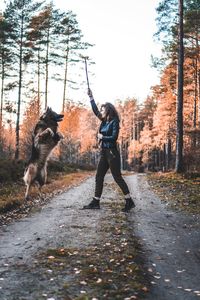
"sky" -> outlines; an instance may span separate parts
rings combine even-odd
[[[137,97],[141,103],[150,93],[150,87],[155,84],[159,83],[159,75],[157,71],[151,67],[151,55],[159,55],[161,48],[153,39],[153,35],[156,31],[156,21],[155,23],[156,13],[155,9],[160,1],[158,0],[68,0],[64,1],[60,0],[54,0],[55,6],[65,10],[71,10],[77,15],[77,19],[83,34],[85,41],[95,44],[95,46],[88,50],[87,55],[95,62],[95,66],[89,67],[89,70],[93,72],[93,76],[89,75],[90,85],[95,99],[99,102],[113,102],[117,99],[123,100],[129,97]],[[87,85],[69,95],[76,99],[82,99],[87,101]],[[85,73],[83,69],[82,74],[84,80],[85,78]]]
[[[90,72],[89,77],[90,84],[95,100],[100,103],[107,102],[105,101],[114,103],[117,99],[124,100],[127,98],[135,97],[142,103],[151,91],[150,88],[159,82],[159,75],[157,71],[151,67],[151,55],[155,56],[159,56],[161,50],[161,46],[153,40],[153,35],[156,31],[156,12],[155,10],[160,0],[60,0],[54,0],[55,7],[65,11],[72,10],[77,16],[78,23],[84,37],[85,41],[96,45],[89,49],[85,55],[89,56],[96,64],[88,67]],[[49,99],[49,105],[58,110],[62,108],[62,102],[63,86],[58,84],[50,86]],[[68,89],[68,98],[86,103],[88,102],[87,89],[87,84],[80,85],[78,90]],[[85,73],[84,68],[79,71],[80,81],[85,80]],[[4,1],[0,0],[0,6]],[[85,67],[83,62],[82,67]]]

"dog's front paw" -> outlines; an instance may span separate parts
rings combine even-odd
[[[58,132],[57,133],[57,134],[59,138],[60,139],[64,139],[64,135],[62,133]]]
[[[47,129],[49,133],[53,138],[54,134],[54,133],[52,129],[51,128],[47,128]]]

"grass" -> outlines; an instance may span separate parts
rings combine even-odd
[[[158,194],[160,198],[168,202],[172,206],[178,209],[193,213],[200,213],[200,177],[198,176],[193,178],[191,177],[187,178],[186,175],[177,174],[173,172],[167,173],[152,173],[148,175],[148,181],[153,190]]]

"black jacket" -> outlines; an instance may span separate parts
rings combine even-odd
[[[119,134],[119,122],[118,118],[115,118],[109,121],[106,121],[102,119],[101,114],[94,100],[95,99],[90,99],[91,104],[93,112],[101,121],[101,126],[100,124],[99,132],[103,135],[102,139],[101,146],[103,149],[107,149],[116,148],[117,146],[116,142]]]

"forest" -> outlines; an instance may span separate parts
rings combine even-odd
[[[94,45],[85,41],[75,14],[71,11],[61,11],[52,4],[30,0],[15,0],[6,2],[5,10],[1,12],[0,21],[0,159],[4,161],[25,161],[30,157],[32,131],[40,115],[49,104],[49,86],[53,81],[62,83],[63,89],[62,107],[59,109],[65,114],[64,121],[59,125],[64,138],[54,153],[54,158],[67,164],[84,165],[96,165],[99,151],[96,140],[98,123],[89,106],[80,102],[78,103],[68,98],[68,88],[77,88],[76,79],[69,76],[71,68],[75,69],[80,67],[80,54]],[[123,169],[142,171],[146,170],[155,171],[163,171],[174,170],[176,161],[178,89],[179,31],[179,12],[176,0],[161,0],[157,8],[157,31],[154,38],[162,44],[162,57],[152,57],[152,68],[158,68],[160,76],[160,84],[151,87],[151,92],[142,104],[132,96],[126,99],[116,99],[115,103],[120,115],[120,135],[118,141],[121,152],[121,160]],[[200,172],[200,44],[200,2],[196,0],[185,0],[183,10],[183,42],[184,48],[183,77],[183,105],[182,122],[183,154],[182,171],[187,172]],[[86,122],[89,118],[91,122]]]
[[[166,0],[114,1],[74,0],[70,1],[42,0],[0,0],[0,71],[0,268],[0,298],[14,300],[20,299],[29,300],[143,300],[196,300],[200,295],[200,217],[200,9],[200,0]],[[148,96],[142,101],[131,95],[124,99],[116,99],[113,104],[119,114],[119,120],[114,108],[107,112],[104,105],[101,116],[95,106],[91,109],[86,72],[84,68],[84,60],[98,44],[95,40],[87,41],[76,14],[70,10],[61,10],[56,7],[55,2],[67,5],[75,3],[91,20],[96,39],[103,37],[105,52],[99,51],[105,61],[105,54],[109,59],[103,67],[109,74],[108,84],[118,82],[111,77],[115,72],[126,81],[131,73],[134,89],[143,66],[129,65],[132,73],[120,68],[124,55],[140,62],[138,55],[145,54],[142,39],[146,39],[143,29],[148,33],[143,23],[147,12],[154,19],[151,9],[156,13],[154,39],[162,48],[160,56],[149,57],[149,63],[159,75],[158,83],[150,87]],[[92,69],[100,63],[91,56],[87,61],[90,84],[97,106],[101,107],[100,99],[95,99],[94,80],[100,77]],[[122,38],[132,19],[136,25],[132,41]],[[136,55],[129,56],[126,51],[130,44],[141,51]],[[50,111],[55,119],[47,124],[40,117]],[[114,68],[106,65],[114,58],[108,55],[116,49],[118,60],[114,59]],[[120,151],[120,158],[113,138],[118,135],[119,124],[120,128],[117,145]],[[101,89],[106,96],[110,93],[101,82]],[[104,24],[98,33],[94,30],[98,24]],[[115,49],[119,41],[124,48]],[[100,21],[96,22],[96,10]],[[58,131],[55,122],[60,122]],[[117,44],[113,42],[115,33]],[[111,172],[106,174],[110,166]],[[118,31],[122,25],[123,31]]]

